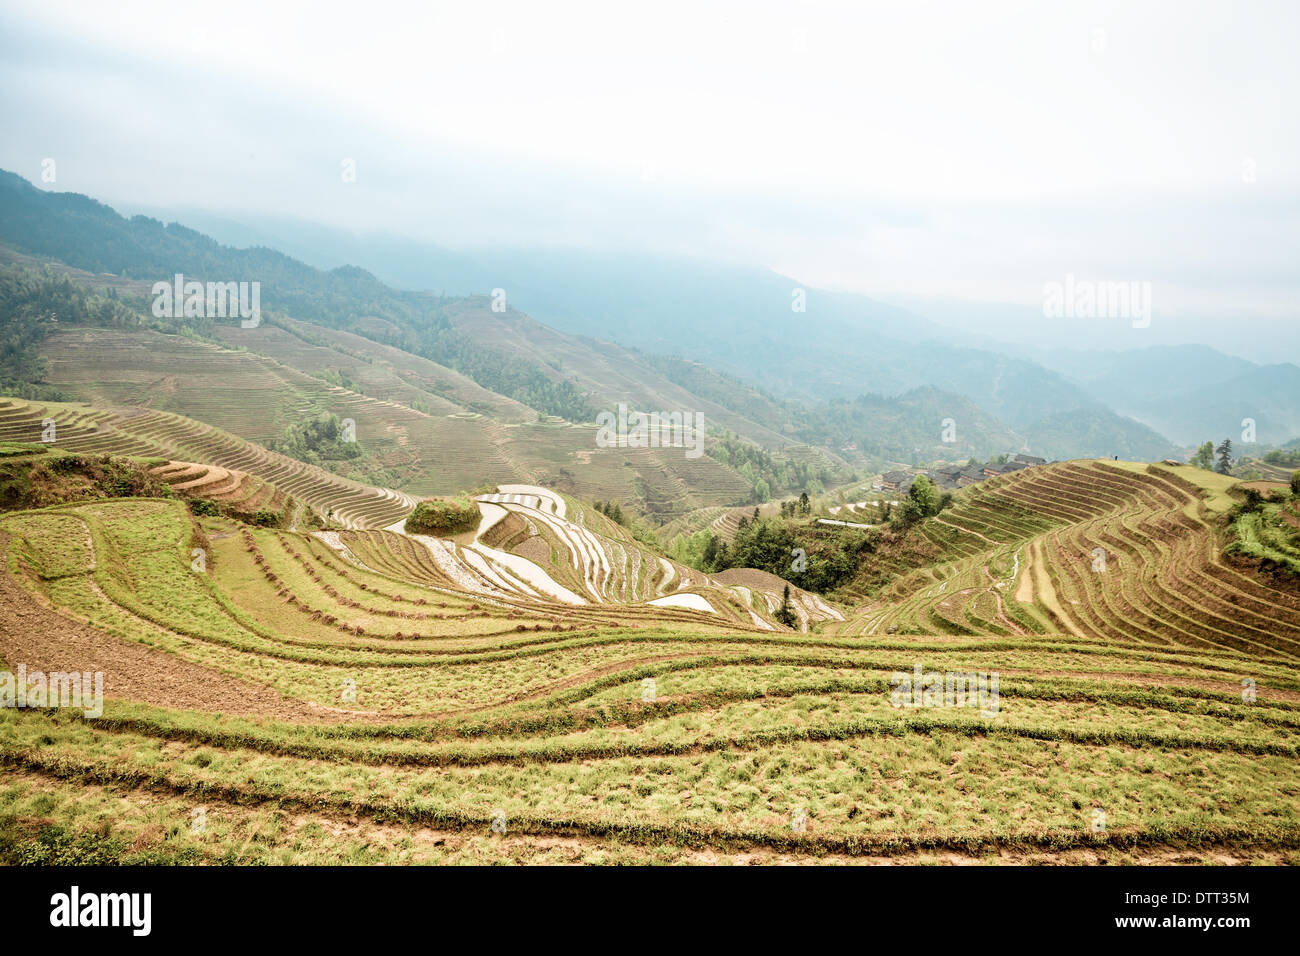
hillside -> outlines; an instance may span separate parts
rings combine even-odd
[[[954,507],[903,536],[886,541],[861,567],[857,587],[870,598],[845,628],[845,633],[942,633],[967,634],[1066,633],[1079,638],[1163,648],[1181,647],[1246,654],[1255,660],[1296,661],[1300,656],[1300,589],[1224,553],[1232,479],[1197,469],[1105,461],[1068,463],[1022,471],[980,484],[959,495]]]
[[[70,710],[0,709],[0,760],[10,775],[10,806],[27,807],[41,794],[44,823],[7,817],[6,862],[58,841],[70,858],[105,862],[544,861],[887,861],[1148,862],[1208,854],[1226,862],[1293,860],[1300,829],[1291,792],[1300,706],[1300,591],[1217,556],[1214,516],[1229,504],[1232,482],[1203,472],[1126,463],[1076,462],[1029,470],[960,493],[956,506],[914,532],[930,546],[885,547],[876,557],[889,582],[853,614],[792,588],[800,628],[792,632],[771,620],[779,578],[740,570],[710,578],[653,556],[592,508],[543,488],[507,485],[478,497],[480,528],[454,540],[426,539],[391,530],[293,532],[192,514],[181,501],[147,496],[83,501],[0,515],[0,660],[36,668],[103,671],[106,702],[94,718]],[[999,676],[962,708],[928,709],[919,686],[900,703],[900,682],[918,672]],[[200,792],[209,825],[200,835],[159,820],[186,820]],[[1110,556],[1104,572],[1088,570],[1097,546]],[[506,825],[515,842],[493,841],[492,821]],[[88,835],[110,803],[112,823]]]
[[[1241,435],[1243,419],[1250,418],[1256,422],[1256,441],[1278,446],[1300,435],[1300,369],[1291,363],[1264,365],[1224,354],[1208,347],[1187,345],[1143,348],[1130,351],[1057,351],[1040,353],[1039,359],[1073,380],[1097,400],[1186,446]]]
[[[179,272],[200,280],[257,276],[270,320],[290,325],[292,320],[370,340],[458,373],[499,398],[469,403],[477,410],[504,402],[580,424],[618,402],[701,411],[710,422],[769,449],[824,444],[825,401],[851,401],[868,394],[889,405],[885,418],[911,414],[903,395],[919,387],[937,388],[981,409],[967,416],[967,438],[983,457],[1016,449],[1001,444],[1010,431],[1024,435],[1032,446],[1061,447],[1071,454],[1097,454],[1094,444],[1160,458],[1169,444],[1153,434],[1134,444],[1132,424],[1059,375],[1031,362],[985,350],[952,346],[909,314],[858,298],[806,289],[809,313],[791,314],[791,282],[771,273],[731,272],[673,262],[654,264],[592,260],[584,272],[602,277],[595,288],[562,260],[546,283],[514,283],[509,268],[490,286],[466,289],[464,296],[398,291],[351,264],[322,271],[268,248],[230,248],[188,228],[138,216],[128,220],[85,196],[40,191],[11,173],[0,174],[0,239],[27,257],[49,257],[81,271],[79,281],[126,287],[142,310],[150,283]],[[916,445],[875,443],[879,453],[850,455],[847,464],[852,469],[910,460]],[[495,287],[507,291],[506,312],[493,312],[481,294]],[[1094,423],[1085,437],[1064,426],[1081,414]],[[913,415],[906,428],[931,433],[936,423]],[[199,329],[204,335],[229,335],[218,322]],[[547,326],[517,311],[532,308]],[[433,269],[423,276],[425,289],[439,273]],[[535,262],[527,274],[541,281]]]
[[[508,288],[513,304],[557,330],[621,343],[651,353],[687,358],[761,385],[771,393],[815,403],[872,393],[893,396],[926,385],[963,396],[1012,426],[1025,425],[1038,416],[1098,404],[1074,384],[1041,364],[999,354],[988,348],[952,347],[950,331],[912,312],[861,296],[806,287],[806,312],[792,312],[792,292],[803,285],[775,272],[655,256],[547,249],[460,252],[383,235],[359,237],[296,222],[253,222],[249,226],[205,220],[229,242],[247,241],[250,235],[270,237],[297,256],[322,265],[358,263],[396,286],[468,295],[495,287]]]

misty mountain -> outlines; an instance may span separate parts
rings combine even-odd
[[[1255,421],[1256,441],[1268,445],[1282,444],[1300,434],[1300,367],[1290,363],[1264,365],[1225,354],[1205,345],[1156,346],[1129,351],[1054,350],[1037,353],[1040,361],[1074,381],[1093,398],[1186,446],[1229,437],[1238,442],[1246,418]]]
[[[1103,405],[1065,377],[1028,359],[960,344],[951,330],[911,312],[860,295],[809,288],[772,271],[668,257],[553,249],[523,249],[458,251],[390,236],[359,236],[310,224],[270,220],[243,222],[202,215],[198,220],[225,242],[275,239],[279,247],[325,269],[352,262],[394,286],[462,296],[502,289],[510,305],[559,330],[612,341],[651,353],[676,356],[729,372],[776,395],[817,402],[869,394],[893,396],[927,385],[965,397],[1011,425],[1026,425],[1045,414]],[[802,293],[804,311],[795,311],[797,293]]]
[[[901,310],[858,296],[801,288],[776,273],[667,259],[519,252],[478,258],[399,243],[362,250],[382,268],[415,280],[416,256],[423,257],[422,292],[399,291],[365,268],[344,264],[323,271],[264,245],[234,249],[188,227],[143,216],[126,219],[104,204],[76,194],[46,193],[10,173],[0,177],[0,240],[30,253],[56,258],[80,269],[152,282],[182,271],[192,278],[261,281],[264,306],[300,320],[359,334],[452,368],[505,397],[572,421],[590,421],[597,405],[624,398],[693,400],[716,422],[771,448],[790,442],[857,446],[855,458],[902,460],[994,454],[1023,448],[1057,457],[1131,452],[1136,457],[1164,457],[1172,448],[1166,440],[1114,414],[1080,385],[1033,361],[946,342],[938,328]],[[827,427],[826,403],[859,402],[847,428]],[[507,311],[494,311],[487,297],[459,294],[477,284],[506,291]],[[963,454],[937,438],[945,418],[960,422]]]

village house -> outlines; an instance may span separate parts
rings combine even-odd
[[[984,467],[983,472],[986,477],[994,477],[1023,469],[1029,466],[1024,463],[1014,461],[1010,461],[1002,464],[990,464]]]
[[[959,466],[948,466],[939,468],[926,472],[927,477],[937,486],[946,489],[958,488],[958,480],[963,468]]]
[[[879,490],[899,492],[904,493],[908,491],[913,483],[914,477],[906,471],[891,471],[883,474],[879,483]]]

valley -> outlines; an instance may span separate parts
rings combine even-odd
[[[928,350],[945,371],[930,383],[909,379],[922,345],[881,347],[895,390],[811,399],[781,386],[812,371],[795,350],[785,371],[756,381],[698,360],[560,330],[485,296],[399,291],[354,266],[323,272],[268,249],[230,249],[182,227],[123,217],[85,197],[54,199],[5,180],[0,286],[8,334],[0,375],[0,654],[6,673],[102,673],[102,713],[50,701],[0,708],[0,861],[7,863],[1003,863],[1296,862],[1300,857],[1296,766],[1300,751],[1300,505],[1286,447],[1249,460],[1253,481],[1188,463],[1193,454],[1028,362],[947,347]],[[202,279],[261,274],[261,323],[150,310],[151,276],[164,268]],[[704,426],[688,442],[626,441],[628,415],[663,410]],[[974,709],[962,689],[971,674],[989,678],[997,706]],[[744,347],[770,369],[782,353],[765,332]],[[904,701],[892,692],[914,673],[918,684]]]

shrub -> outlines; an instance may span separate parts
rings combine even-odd
[[[454,498],[433,498],[420,501],[407,519],[404,527],[407,533],[441,536],[457,534],[476,529],[480,519],[480,514],[476,503],[466,496]]]

